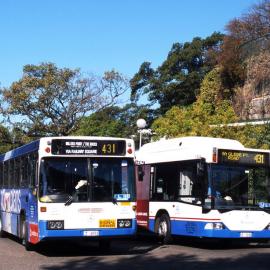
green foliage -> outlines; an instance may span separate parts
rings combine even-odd
[[[201,93],[196,102],[191,106],[187,108],[174,107],[167,112],[164,116],[155,120],[152,126],[156,134],[156,138],[164,137],[199,136],[205,136],[236,139],[247,147],[269,149],[270,147],[270,124],[262,125],[253,125],[237,126],[225,125],[234,122],[238,120],[235,114],[232,106],[230,100],[219,100],[218,97],[222,85],[220,81],[220,73],[219,69],[213,69],[205,78],[201,87]]]
[[[28,65],[24,66],[22,78],[13,84],[8,88],[1,89],[1,93],[4,104],[2,108],[3,113],[10,119],[15,116],[12,120],[15,120],[15,125],[19,125],[22,130],[30,136],[37,137],[51,135],[68,135],[77,128],[78,120],[86,114],[114,104],[117,98],[128,89],[128,81],[116,71],[105,72],[103,79],[92,76],[82,77],[78,69],[73,70],[66,68],[59,68],[51,63],[44,63],[40,65]],[[24,123],[16,123],[18,116],[24,119]]]
[[[108,107],[110,108],[106,108],[87,117],[82,118],[79,124],[79,129],[74,133],[75,135],[94,136],[111,136],[120,137],[123,135],[124,123],[119,119],[119,115],[121,111],[121,109],[117,107]]]
[[[174,107],[163,116],[158,119],[153,123],[152,127],[155,131],[158,137],[166,136],[170,137],[183,136],[219,136],[226,137],[228,134],[224,130],[218,134],[218,129],[213,126],[220,124],[224,124],[234,122],[238,119],[237,118],[229,100],[219,100],[218,96],[222,86],[220,76],[219,69],[216,68],[207,74],[202,84],[200,94],[196,102],[189,107]]]
[[[177,43],[173,44],[172,48],[169,53],[167,59],[155,70],[151,67],[149,62],[144,62],[141,66],[139,70],[130,81],[132,91],[131,95],[134,100],[138,100],[140,94],[148,94],[149,101],[153,103],[158,102],[160,106],[160,112],[163,113],[170,109],[173,105],[181,106],[185,106],[193,103],[196,99],[196,95],[199,91],[200,85],[204,77],[216,64],[216,59],[223,36],[221,33],[213,33],[211,36],[204,39],[197,37],[192,40],[192,42],[187,42],[183,44]]]
[[[151,123],[151,111],[147,107],[143,106],[139,106],[134,103],[131,103],[122,108],[114,106],[106,108],[95,113],[87,117],[83,117],[80,121],[78,130],[74,133],[75,135],[96,136],[101,136],[124,137],[130,137],[137,134],[137,130],[136,121],[140,118],[144,118],[149,123]]]
[[[1,125],[0,126],[0,154],[4,153],[8,151],[13,148],[13,144],[12,135],[7,128]]]

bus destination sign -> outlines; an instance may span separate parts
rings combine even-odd
[[[218,161],[219,163],[240,164],[250,165],[263,166],[269,166],[269,153],[261,152],[253,152],[249,151],[233,150],[219,149],[218,152]]]
[[[52,142],[52,154],[57,155],[121,155],[121,156],[125,155],[126,145],[125,140],[87,140],[57,139],[53,139]]]

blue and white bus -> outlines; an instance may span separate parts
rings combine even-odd
[[[15,235],[21,239],[27,249],[41,241],[49,239],[66,238],[92,238],[99,239],[101,244],[108,244],[111,238],[119,236],[129,236],[135,234],[136,230],[135,213],[135,183],[134,160],[134,140],[117,138],[97,137],[48,137],[43,138],[10,151],[0,156],[0,235],[7,233]]]
[[[157,234],[162,241],[167,243],[175,236],[183,236],[224,239],[229,238],[238,239],[242,238],[254,241],[261,239],[270,239],[270,168],[269,151],[256,149],[247,149],[239,141],[226,139],[199,137],[185,137],[158,141],[143,145],[136,154],[137,172],[137,217],[138,229],[143,229]]]

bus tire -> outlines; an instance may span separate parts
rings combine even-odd
[[[34,249],[33,246],[34,248],[33,244],[31,244],[28,240],[28,225],[25,219],[25,217],[22,221],[22,227],[21,225],[22,232],[21,230],[22,243],[27,251],[30,251]]]
[[[5,231],[3,231],[3,224],[1,216],[0,217],[0,238],[4,238],[6,235]]]
[[[158,238],[159,241],[163,244],[170,244],[172,241],[171,230],[171,226],[169,216],[166,214],[162,214],[161,216],[157,217],[155,224],[155,233],[157,234]]]

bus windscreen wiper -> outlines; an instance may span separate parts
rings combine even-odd
[[[73,197],[71,196],[70,195],[67,201],[66,201],[64,205],[67,206],[71,205],[73,201]]]

